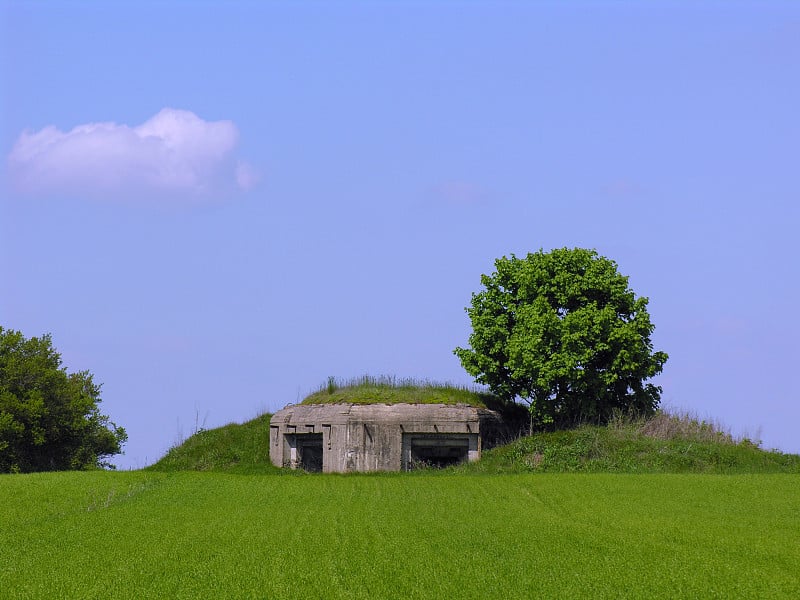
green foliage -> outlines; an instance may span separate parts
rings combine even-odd
[[[0,477],[0,587],[2,598],[169,599],[220,598],[456,598],[800,598],[800,489],[795,475],[706,475],[526,474],[484,476],[449,474],[288,477],[215,473],[158,473],[138,471],[17,475]]]
[[[419,404],[464,404],[483,408],[492,407],[501,401],[477,389],[450,384],[416,380],[411,378],[401,379],[391,376],[364,376],[342,382],[331,377],[316,391],[303,400],[301,404],[328,404],[333,403],[378,404],[414,403]]]
[[[520,398],[529,404],[531,419],[537,425],[569,426],[581,422],[606,422],[616,409],[651,414],[659,405],[661,388],[645,381],[661,372],[668,355],[654,350],[650,337],[654,329],[647,311],[648,298],[637,298],[628,286],[628,278],[619,274],[616,263],[591,250],[563,248],[547,253],[540,251],[520,260],[513,255],[495,260],[496,272],[481,277],[484,290],[472,295],[471,306],[466,309],[474,328],[469,340],[470,348],[456,348],[455,352],[468,372],[497,395],[509,400]]]
[[[123,428],[117,426],[99,411],[100,385],[94,383],[92,375],[88,370],[69,374],[61,365],[61,355],[54,349],[49,335],[27,339],[19,332],[0,328],[0,472],[25,472],[82,469],[111,466],[103,459],[120,452],[127,437]]]
[[[682,473],[724,474],[787,473],[800,474],[800,455],[786,454],[776,451],[765,451],[749,439],[737,440],[713,424],[684,415],[676,415],[658,411],[653,417],[628,419],[616,415],[607,426],[584,425],[570,430],[537,433],[519,439],[507,445],[484,452],[480,462],[457,467],[462,472],[500,473],[543,472]]]
[[[279,472],[278,468],[272,465],[269,458],[269,428],[270,414],[263,414],[243,424],[229,424],[219,428],[198,431],[182,443],[170,449],[166,455],[148,469],[155,471],[221,471],[240,474],[251,473],[270,473]]]

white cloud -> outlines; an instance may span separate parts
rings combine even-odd
[[[80,125],[65,133],[50,125],[37,132],[22,132],[8,158],[11,175],[18,189],[24,193],[39,194],[59,193],[98,195],[140,193],[144,192],[206,196],[235,186],[249,190],[257,181],[253,167],[234,159],[233,152],[238,141],[238,130],[232,121],[205,121],[189,111],[166,108],[141,125],[134,127],[107,122]]]

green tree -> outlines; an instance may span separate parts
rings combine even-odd
[[[20,332],[0,328],[0,472],[27,472],[84,469],[111,466],[103,459],[121,452],[121,446],[128,439],[125,431],[99,412],[100,385],[94,383],[90,372],[85,371],[69,374],[61,365],[61,355],[53,348],[50,335],[26,339]]]
[[[661,388],[645,381],[660,373],[668,357],[664,352],[654,351],[650,337],[654,329],[647,311],[648,298],[638,297],[628,288],[628,278],[618,272],[617,264],[592,250],[563,248],[547,252],[541,250],[524,258],[504,257],[495,261],[496,272],[480,277],[485,290],[472,295],[471,306],[466,309],[474,328],[469,339],[470,348],[455,348],[455,353],[468,373],[507,401],[521,399],[529,404],[532,427],[548,424],[567,426],[581,422],[605,422],[615,410],[653,413],[660,401]]]

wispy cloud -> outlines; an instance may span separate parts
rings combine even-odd
[[[616,179],[610,180],[601,186],[601,191],[608,196],[620,198],[625,197],[631,197],[640,195],[643,190],[639,183],[631,179],[625,178],[618,178]]]
[[[481,204],[487,200],[488,194],[483,188],[472,182],[460,180],[449,180],[436,185],[433,189],[434,195],[446,203],[459,206]]]
[[[10,173],[18,190],[30,194],[64,193],[97,196],[138,193],[145,192],[194,196],[208,196],[226,189],[251,189],[257,181],[257,175],[251,166],[235,158],[233,154],[240,134],[232,120],[206,121],[189,111],[165,108],[141,125],[132,127],[110,122],[89,123],[77,126],[66,133],[50,125],[36,132],[25,131],[18,138],[8,158]]]

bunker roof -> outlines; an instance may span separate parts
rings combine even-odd
[[[331,403],[333,404],[297,404],[288,406],[274,414],[271,422],[274,426],[278,424],[304,426],[316,423],[343,424],[353,421],[366,422],[391,422],[412,424],[433,422],[444,423],[476,423],[483,417],[496,414],[487,409],[461,404],[454,405],[409,403],[377,404]]]

